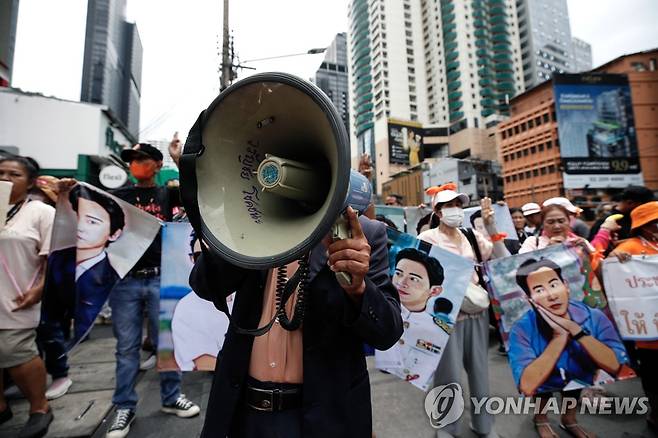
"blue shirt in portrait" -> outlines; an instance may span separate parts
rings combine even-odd
[[[509,343],[509,359],[515,383],[519,387],[522,374],[526,367],[541,355],[548,345],[547,340],[541,335],[535,309],[530,309],[514,324],[510,332]],[[570,339],[560,356],[554,369],[546,381],[535,391],[539,393],[560,390],[570,382],[574,380],[585,385],[593,385],[594,373],[599,369],[578,341],[574,341]],[[628,364],[628,356],[615,328],[609,319],[601,310],[592,308],[580,302],[570,300],[568,310],[571,319],[592,336],[613,350],[620,364]]]

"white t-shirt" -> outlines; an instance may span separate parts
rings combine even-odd
[[[51,234],[55,212],[55,208],[36,200],[24,204],[15,215],[0,232],[0,329],[14,329],[33,328],[38,326],[40,317],[40,303],[23,310],[12,312],[16,305],[14,300],[22,293],[34,286],[38,281],[38,274],[43,262],[49,251]]]
[[[181,371],[191,371],[195,369],[194,360],[204,355],[217,356],[222,347],[229,322],[225,314],[215,308],[212,302],[199,298],[195,292],[191,292],[179,300],[174,310],[171,324],[175,359]],[[228,303],[231,309],[232,301]]]

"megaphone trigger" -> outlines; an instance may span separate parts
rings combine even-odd
[[[345,213],[344,213],[339,215],[339,216],[332,227],[331,234],[331,238],[332,242],[337,242],[335,241],[351,238],[352,236],[349,224],[349,221]],[[345,272],[336,272],[335,275],[337,280],[341,286],[352,286],[352,280],[351,275]]]

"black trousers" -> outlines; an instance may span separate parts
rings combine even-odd
[[[259,411],[247,405],[243,398],[239,403],[236,409],[233,431],[230,438],[302,438],[302,407],[273,412]],[[248,382],[251,386],[262,389],[287,389],[300,386],[295,385],[267,382],[260,382],[252,378],[248,378]]]
[[[658,350],[650,349],[637,348],[636,352],[639,363],[639,370],[643,388],[647,396],[649,397],[652,408],[658,408],[658,375],[657,371],[658,365]]]

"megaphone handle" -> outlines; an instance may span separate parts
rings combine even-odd
[[[344,239],[350,238],[352,237],[348,219],[344,214],[341,214],[336,221],[332,227],[332,240],[333,242]],[[350,274],[345,272],[336,272],[335,275],[337,280],[341,286],[352,286],[352,278]]]

